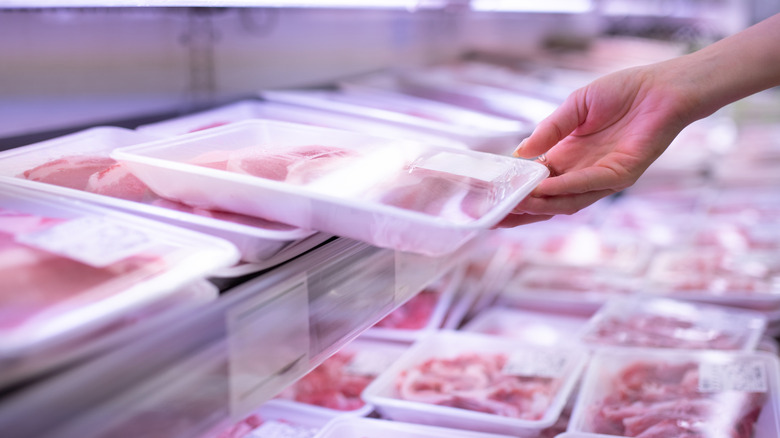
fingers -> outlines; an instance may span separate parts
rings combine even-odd
[[[528,196],[514,208],[513,213],[518,214],[548,215],[569,214],[573,214],[603,198],[615,193],[613,190],[603,190],[579,194],[545,197]]]
[[[528,137],[521,142],[513,153],[514,156],[522,158],[532,158],[540,155],[546,152],[556,144],[575,130],[580,123],[580,116],[576,102],[578,94],[575,92],[559,107],[549,116],[540,122],[529,137]]]
[[[532,195],[538,197],[553,197],[565,195],[570,195],[585,194],[593,192],[609,191],[611,193],[619,191],[631,184],[630,177],[621,175],[611,168],[598,166],[591,166],[583,169],[567,172],[544,180],[533,190]]]
[[[494,228],[511,228],[532,223],[539,222],[551,219],[554,216],[550,215],[520,214],[509,214],[498,224]]]

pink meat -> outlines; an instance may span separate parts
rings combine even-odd
[[[66,156],[43,164],[31,169],[26,170],[17,176],[22,178],[80,190],[84,190],[91,175],[104,170],[114,164],[114,160],[108,157],[94,156]]]
[[[204,153],[193,158],[188,161],[189,163],[205,167],[221,170],[227,170],[228,163],[231,152],[222,150],[217,150]]]
[[[670,438],[711,438],[715,432],[726,438],[751,438],[754,424],[766,399],[766,394],[730,391],[707,393],[698,391],[698,364],[692,363],[674,364],[647,362],[638,362],[626,368],[614,379],[612,392],[594,406],[595,414],[591,421],[592,432],[630,437],[653,438],[659,437]]]
[[[426,289],[416,295],[400,307],[378,322],[374,327],[388,328],[406,330],[418,330],[426,327],[431,318],[439,300],[440,295],[437,291]]]
[[[536,420],[542,417],[551,403],[559,384],[557,379],[508,375],[501,372],[507,360],[506,354],[482,354],[470,353],[451,358],[433,358],[401,373],[396,383],[397,394],[401,399],[484,412],[504,416],[529,420]]]
[[[695,322],[674,317],[648,314],[631,314],[624,317],[612,317],[603,319],[594,330],[585,337],[586,340],[602,344],[626,346],[642,346],[660,348],[716,349],[727,350],[733,350],[740,349],[742,340],[739,336],[722,331],[714,332],[710,328],[697,326]]]
[[[71,259],[21,244],[15,241],[14,234],[18,229],[10,232],[3,228],[5,215],[0,215],[0,292],[0,329],[15,329],[41,313],[67,301],[75,302],[79,301],[88,302],[119,292],[135,283],[160,272],[163,266],[162,261],[143,256],[130,257],[103,268],[96,268]],[[45,221],[40,222],[48,226],[53,222]]]
[[[305,184],[323,175],[336,169],[345,162],[344,158],[356,156],[354,152],[345,149],[316,145],[307,145],[289,148],[279,149],[245,148],[231,153],[226,170],[278,181],[284,181],[294,184]]]
[[[271,221],[257,217],[249,216],[221,211],[197,208],[181,203],[161,198],[157,198],[150,202],[149,204],[173,210],[216,219],[263,229],[284,231],[296,229],[295,227],[285,224]]]
[[[349,411],[359,409],[365,405],[360,396],[365,387],[377,376],[350,373],[348,367],[355,354],[350,352],[339,352],[325,361],[319,366],[285,390],[280,396],[281,398],[292,399],[299,402],[344,411]]]
[[[143,182],[130,172],[128,168],[121,163],[116,163],[111,166],[101,171],[91,175],[84,190],[88,192],[139,202],[149,195],[149,189]]]

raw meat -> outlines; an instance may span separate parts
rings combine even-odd
[[[0,292],[0,330],[16,329],[35,317],[66,302],[85,304],[122,291],[132,285],[162,271],[164,261],[145,256],[132,256],[103,268],[97,268],[77,261],[16,242],[14,235],[21,232],[27,232],[48,227],[61,221],[0,210]]]
[[[491,205],[490,198],[491,184],[474,178],[427,169],[415,169],[404,174],[393,183],[394,187],[381,197],[380,202],[390,205],[427,214],[433,216],[443,216],[467,222],[479,218],[489,211]]]
[[[106,169],[114,164],[115,160],[107,157],[95,156],[68,156],[50,161],[31,169],[26,170],[17,176],[22,178],[80,190],[84,190],[91,175]]]
[[[269,230],[293,230],[295,227],[282,223],[270,221],[257,217],[242,215],[228,212],[198,208],[174,201],[169,200],[162,198],[149,202],[153,205],[169,209],[225,221],[254,227]]]
[[[189,161],[189,163],[205,167],[221,170],[227,170],[228,162],[231,152],[223,150],[216,150],[214,151],[210,151],[197,156]]]
[[[728,332],[698,325],[693,321],[667,316],[644,314],[631,314],[624,317],[611,317],[601,320],[596,327],[584,336],[584,340],[601,344],[640,347],[701,349],[736,350],[741,348],[743,339],[736,335]]]
[[[88,192],[139,202],[151,194],[148,187],[139,179],[129,171],[125,165],[117,162],[104,170],[94,173],[90,176],[84,190]]]
[[[649,361],[636,363],[625,368],[613,381],[613,392],[595,404],[592,422],[593,432],[630,437],[651,438],[750,438],[756,421],[766,398],[766,394],[736,391],[702,392],[698,390],[698,364],[691,362],[676,364]]]
[[[348,366],[356,354],[352,352],[341,351],[332,356],[280,394],[279,398],[291,399],[299,402],[341,411],[351,411],[363,407],[364,403],[360,397],[362,391],[377,376],[369,374],[357,374],[350,372]]]
[[[431,318],[439,300],[440,295],[437,291],[426,289],[417,294],[403,305],[378,322],[374,327],[408,330],[418,330],[426,327]]]
[[[558,379],[542,377],[530,377],[505,374],[502,370],[507,361],[507,356],[503,354],[488,354],[466,353],[453,358],[432,358],[413,368],[406,370],[399,375],[396,387],[399,397],[406,400],[452,407],[529,420],[541,419],[551,403],[559,384]]]

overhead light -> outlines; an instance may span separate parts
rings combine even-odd
[[[521,12],[550,13],[580,13],[593,11],[594,7],[593,0],[548,0],[544,1],[534,0],[471,0],[470,6],[473,11]]]

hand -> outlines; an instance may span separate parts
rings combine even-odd
[[[551,174],[497,226],[510,227],[548,219],[558,214],[572,214],[607,196],[629,187],[668,146],[675,137],[691,121],[686,118],[687,111],[695,105],[694,98],[670,74],[679,67],[666,70],[667,65],[661,64],[626,69],[607,75],[572,93],[560,107],[538,125],[532,134],[519,145],[514,155],[525,158],[536,158],[550,169]]]

